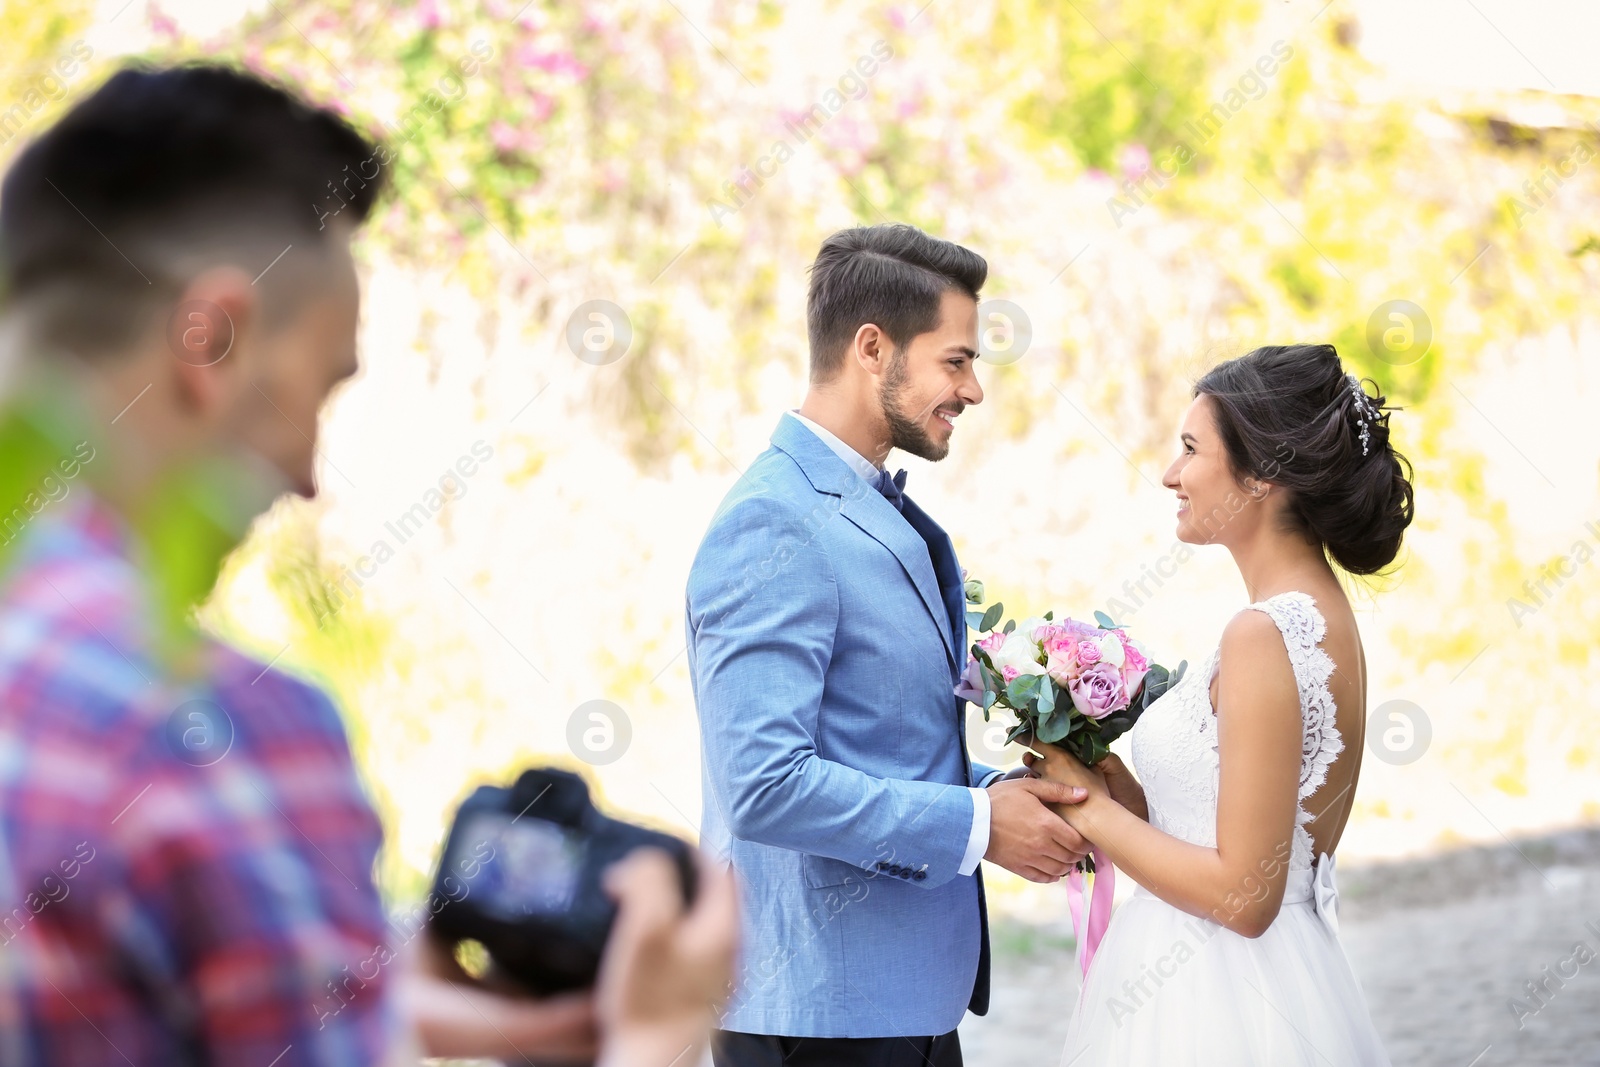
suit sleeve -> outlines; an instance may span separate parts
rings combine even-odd
[[[982,788],[991,784],[993,780],[1006,773],[1006,769],[993,767],[977,761],[972,761],[972,776],[974,786]]]
[[[909,883],[932,889],[957,876],[974,818],[974,800],[965,786],[881,778],[817,755],[818,716],[837,627],[839,604],[835,575],[818,538],[796,509],[769,497],[752,497],[735,503],[713,523],[691,572],[688,594],[688,628],[710,797],[737,838],[840,860],[873,871],[881,861],[926,873]]]

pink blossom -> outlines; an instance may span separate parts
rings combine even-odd
[[[497,150],[501,152],[510,152],[516,150],[520,145],[520,137],[514,129],[502,120],[497,119],[491,124],[490,131],[491,140]]]
[[[162,11],[157,5],[151,3],[148,14],[148,26],[154,35],[164,37],[171,41],[177,41],[181,35],[179,27],[175,20]]]
[[[588,67],[580,61],[569,51],[542,51],[530,43],[525,43],[518,49],[516,57],[517,63],[521,67],[537,69],[558,76],[570,76],[576,80],[581,80],[589,74]]]
[[[1151,159],[1148,149],[1143,144],[1134,143],[1125,146],[1119,154],[1119,164],[1125,178],[1131,181],[1136,179],[1150,169]]]

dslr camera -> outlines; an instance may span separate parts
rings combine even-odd
[[[457,809],[433,885],[437,907],[431,927],[449,943],[470,939],[483,943],[495,967],[534,994],[543,995],[592,987],[618,909],[600,884],[605,869],[642,845],[661,848],[674,858],[685,902],[693,901],[696,879],[692,848],[679,838],[605,816],[594,806],[583,778],[551,767],[525,770],[511,788],[481,786]]]

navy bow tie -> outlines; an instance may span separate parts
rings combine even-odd
[[[902,469],[891,477],[887,470],[880,470],[873,486],[898,510],[903,512],[904,504],[903,491],[908,471]]]

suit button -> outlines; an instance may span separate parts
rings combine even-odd
[[[901,865],[891,865],[888,869],[888,873],[894,876],[899,876],[902,870]]]
[[[915,880],[924,880],[926,877],[926,870],[918,870],[914,875]]]
[[[885,871],[888,865],[884,861],[879,861],[876,865],[876,869],[879,871]]]
[[[900,877],[903,879],[910,879],[913,872],[903,868],[900,873]]]

